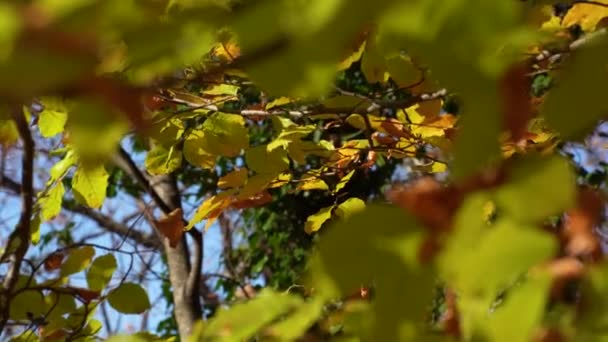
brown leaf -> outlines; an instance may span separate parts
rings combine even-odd
[[[527,131],[528,122],[533,117],[532,102],[530,95],[530,88],[529,79],[527,76],[528,68],[526,64],[519,63],[509,68],[503,75],[499,84],[499,90],[501,95],[503,107],[503,126],[511,135],[511,139],[516,142],[522,139]]]
[[[155,224],[157,228],[161,233],[164,236],[169,240],[169,243],[172,248],[175,248],[181,239],[184,233],[184,229],[183,212],[181,208],[177,208],[170,213],[159,220]]]
[[[89,302],[93,300],[98,299],[100,295],[100,291],[95,291],[83,288],[73,287],[69,286],[71,287],[65,287],[68,289],[72,291],[85,302]]]
[[[452,186],[447,186],[441,185],[438,181],[431,177],[424,177],[407,186],[390,190],[387,194],[387,198],[395,204],[405,209],[413,215],[422,223],[433,232],[449,230],[453,216],[460,205],[462,200],[462,196],[457,189]]]
[[[54,253],[47,257],[44,262],[44,267],[46,271],[52,271],[60,268],[62,264],[64,258],[64,254],[59,252],[58,253]]]

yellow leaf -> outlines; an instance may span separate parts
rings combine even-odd
[[[348,199],[337,206],[335,211],[336,215],[343,219],[347,219],[352,215],[365,209],[365,202],[358,198],[353,197]]]
[[[344,70],[349,68],[353,63],[359,61],[365,49],[366,43],[367,42],[363,42],[355,52],[350,55],[345,59],[339,63],[338,67],[338,71]]]
[[[268,110],[276,107],[280,107],[287,104],[291,103],[292,101],[290,98],[286,97],[280,97],[266,104],[265,109]]]
[[[309,216],[305,224],[305,232],[309,234],[318,231],[325,222],[331,218],[332,212],[334,206],[330,206],[321,209],[316,213]]]
[[[290,182],[292,178],[292,174],[288,172],[287,172],[279,174],[269,185],[268,188],[276,188],[284,185],[289,183]]]
[[[410,131],[414,134],[419,136],[423,138],[438,137],[445,136],[445,129],[453,128],[457,118],[450,114],[445,114],[440,116],[434,120],[427,120],[424,122],[416,125],[416,124],[411,125]]]
[[[233,190],[229,190],[216,195],[210,197],[201,204],[195,213],[193,217],[185,228],[185,230],[191,229],[194,225],[203,220],[207,218],[207,222],[204,229],[208,229],[211,225],[224,210],[229,207],[233,200],[232,195],[237,191]]]
[[[251,197],[261,192],[270,186],[271,183],[276,176],[276,174],[268,174],[260,173],[262,174],[257,174],[249,178],[246,183],[240,191],[236,199],[239,200],[243,200]]]
[[[190,164],[206,169],[210,169],[215,166],[216,156],[207,151],[207,143],[205,137],[204,131],[199,129],[200,130],[193,130],[185,140],[183,153],[184,157]]]
[[[230,188],[234,188],[242,186],[246,182],[248,174],[248,168],[242,168],[240,169],[234,170],[219,179],[217,185],[221,189]]]
[[[217,113],[207,119],[203,125],[204,135],[206,142],[206,148],[209,153],[229,157],[234,157],[239,155],[242,149],[246,149],[249,145],[249,140],[248,131],[245,126],[245,122],[242,116],[233,114]]]
[[[433,162],[432,166],[431,164],[431,170],[429,170],[433,173],[441,173],[446,171],[447,170],[447,166],[445,163],[437,162]]]
[[[348,174],[341,178],[339,182],[336,186],[334,190],[334,193],[336,193],[343,189],[355,173],[355,170],[353,170],[348,173]]]
[[[327,184],[321,179],[315,178],[308,178],[310,179],[305,179],[297,188],[297,190],[301,191],[308,190],[328,190],[329,188]]]
[[[216,96],[221,95],[228,95],[235,96],[237,95],[240,88],[239,86],[227,84],[219,84],[213,86],[209,89],[203,91],[203,94],[208,95]]]
[[[608,17],[608,7],[591,4],[580,3],[578,4],[574,4],[572,8],[569,9],[562,21],[562,26],[566,28],[578,24],[585,31],[593,31],[596,27],[596,26],[603,18]],[[608,5],[608,0],[598,0],[598,2]]]
[[[163,216],[161,219],[156,222],[156,226],[163,236],[167,238],[171,247],[175,248],[181,239],[183,235],[184,229],[183,212],[181,208],[177,208],[167,215]]]

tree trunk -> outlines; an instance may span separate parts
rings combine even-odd
[[[191,277],[201,277],[198,273],[191,275],[191,265],[185,235],[175,248],[170,247],[167,239],[163,239],[163,245],[166,255],[168,264],[170,281],[173,291],[174,313],[178,328],[181,341],[187,341],[192,332],[192,329],[197,320],[202,319],[202,310],[199,296],[197,290],[191,288]],[[172,210],[181,207],[181,202],[175,179],[172,175],[158,175],[150,178],[150,184],[165,204]]]

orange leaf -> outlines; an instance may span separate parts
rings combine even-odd
[[[60,268],[62,264],[64,258],[64,254],[62,253],[53,253],[45,259],[44,263],[44,267],[46,271],[52,271]]]
[[[387,132],[389,134],[395,137],[407,138],[411,138],[413,136],[412,135],[405,131],[404,128],[404,124],[402,123],[398,120],[391,118],[386,120],[385,120],[381,123],[380,128]]]
[[[268,191],[262,191],[262,192],[243,200],[233,202],[231,206],[236,209],[242,209],[258,207],[272,201],[272,197]]]
[[[156,222],[156,226],[163,236],[167,238],[171,247],[175,248],[183,236],[184,230],[183,212],[181,208],[176,208],[178,209],[173,210],[170,214],[165,216]]]

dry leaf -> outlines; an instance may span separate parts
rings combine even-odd
[[[60,268],[62,264],[64,258],[64,254],[62,253],[53,253],[45,259],[44,263],[44,267],[46,271],[52,271]]]
[[[170,214],[165,216],[156,222],[156,226],[163,236],[167,238],[171,247],[175,248],[183,236],[184,230],[183,212],[181,208],[176,208],[178,209],[173,210]]]

